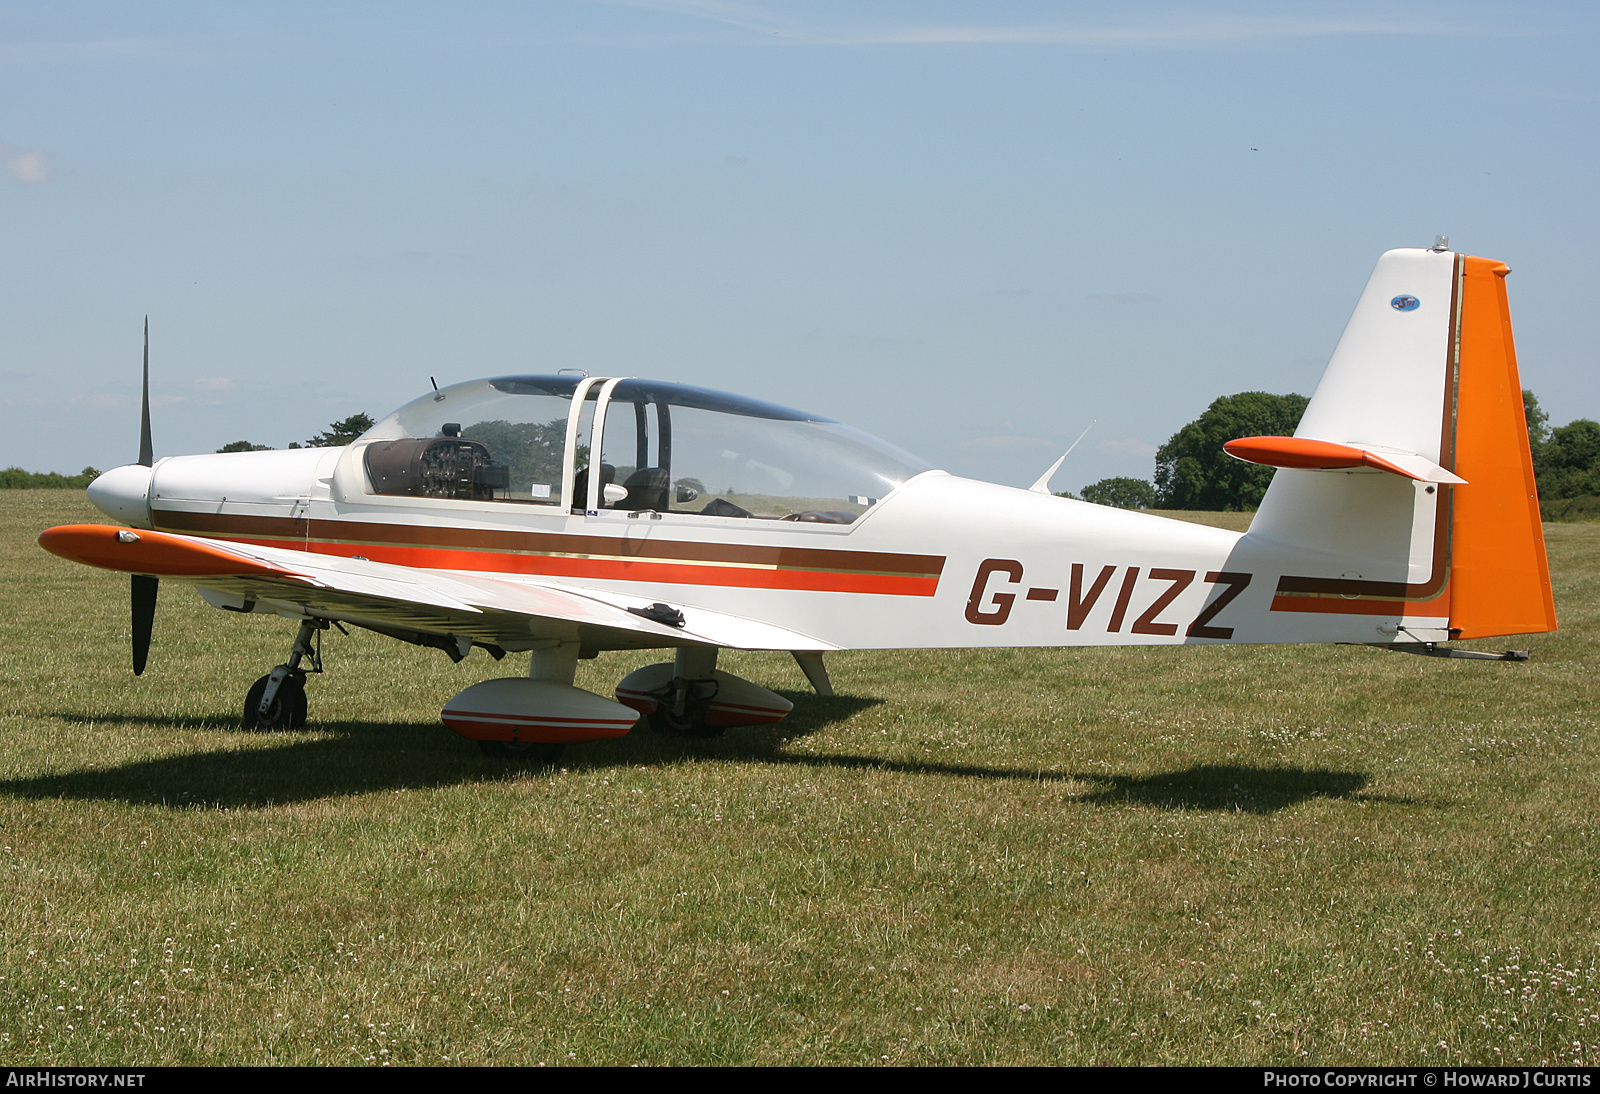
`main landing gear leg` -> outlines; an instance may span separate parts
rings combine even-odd
[[[278,729],[302,727],[306,721],[308,707],[305,686],[306,670],[299,667],[303,659],[310,660],[311,672],[322,673],[320,650],[320,632],[329,626],[326,620],[308,618],[301,622],[287,663],[276,666],[271,673],[258,679],[249,690],[245,703],[244,722],[246,728]]]
[[[528,677],[533,680],[572,686],[575,680],[580,647],[576,641],[565,641],[532,650]],[[487,756],[500,759],[511,759],[533,764],[553,764],[562,756],[566,746],[560,743],[479,740],[480,751]]]
[[[718,686],[712,677],[720,650],[716,647],[683,646],[676,649],[674,664],[674,677],[667,695],[656,712],[650,716],[651,727],[657,731],[676,736],[696,738],[712,738],[723,735],[724,727],[706,725],[706,701],[714,697]]]

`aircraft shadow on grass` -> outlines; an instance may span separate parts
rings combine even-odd
[[[186,753],[106,767],[84,767],[58,774],[0,781],[0,796],[115,801],[180,808],[249,808],[389,790],[422,789],[518,777],[539,769],[483,758],[469,743],[442,731],[437,722],[334,722],[307,727],[315,738],[223,728],[214,720],[188,717],[59,713],[54,716],[69,723],[122,724],[214,731],[269,746]],[[1097,806],[1127,804],[1169,809],[1269,813],[1316,797],[1413,805],[1404,799],[1361,794],[1369,776],[1358,772],[1238,765],[1204,765],[1146,776],[1072,772],[900,760],[860,754],[786,752],[784,746],[883,702],[879,699],[847,696],[817,697],[795,692],[796,711],[776,729],[733,730],[717,740],[688,740],[656,734],[643,727],[624,737],[588,744],[567,754],[560,766],[587,769],[714,760],[990,780],[1090,784],[1091,792],[1068,795],[1068,801]],[[272,737],[299,738],[272,745]]]

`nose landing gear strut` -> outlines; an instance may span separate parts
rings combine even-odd
[[[243,722],[246,728],[265,729],[299,728],[306,723],[308,706],[305,684],[307,672],[321,673],[323,669],[320,653],[320,633],[330,625],[328,620],[309,618],[301,622],[288,661],[275,667],[269,674],[258,679],[250,688],[245,701]],[[300,667],[303,659],[310,662],[310,670]]]

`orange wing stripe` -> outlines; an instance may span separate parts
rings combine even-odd
[[[182,536],[147,530],[133,530],[97,525],[68,525],[47,529],[37,540],[45,550],[73,561],[101,568],[154,576],[265,576],[302,580],[294,572],[241,556],[225,549]],[[132,537],[125,542],[120,536]]]

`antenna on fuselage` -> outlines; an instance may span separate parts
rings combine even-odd
[[[1049,488],[1050,480],[1063,464],[1065,460],[1090,431],[1097,420],[1092,420],[1089,424],[1060,458],[1030,487],[1030,491],[1051,495]]]

